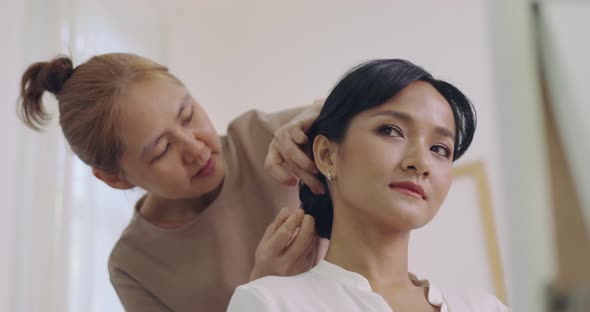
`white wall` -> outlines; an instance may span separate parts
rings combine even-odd
[[[0,73],[0,118],[0,139],[3,151],[0,155],[0,196],[3,202],[0,206],[2,214],[0,221],[0,311],[11,311],[13,261],[15,244],[14,237],[14,226],[16,202],[16,188],[17,172],[15,164],[17,157],[18,145],[17,141],[18,121],[15,112],[19,78],[22,67],[24,12],[24,6],[22,2],[16,1],[0,1],[0,27],[1,31],[0,40],[3,47],[0,51],[0,59],[3,64]]]

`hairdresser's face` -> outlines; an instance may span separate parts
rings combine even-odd
[[[144,189],[157,196],[170,199],[175,199],[196,197],[214,190],[223,181],[224,171],[220,140],[206,113],[198,103],[194,100],[183,86],[169,79],[152,79],[136,83],[131,86],[123,99],[123,105],[121,130],[123,142],[125,147],[122,159],[122,166],[125,178],[131,183]]]
[[[336,203],[340,203],[342,211],[336,211],[336,223],[339,215],[363,222],[365,227],[376,225],[391,231],[407,231],[423,226],[434,217],[448,192],[452,177],[452,164],[455,130],[453,113],[448,103],[430,84],[418,81],[411,84],[394,97],[380,106],[363,112],[352,119],[343,142],[338,146],[336,176],[331,190]]]

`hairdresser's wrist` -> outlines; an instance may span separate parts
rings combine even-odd
[[[252,270],[249,277],[249,281],[251,281],[270,275],[269,272],[266,272],[266,274],[258,268],[255,266]]]

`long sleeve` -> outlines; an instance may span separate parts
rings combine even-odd
[[[121,272],[111,277],[111,282],[126,312],[169,312],[173,311],[147,291],[147,290],[126,274]]]

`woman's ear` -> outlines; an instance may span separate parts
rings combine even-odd
[[[126,180],[121,174],[117,174],[109,173],[103,170],[99,169],[93,167],[92,170],[95,177],[102,181],[106,184],[113,188],[118,189],[124,190],[133,188],[135,186]]]
[[[331,180],[336,176],[337,162],[337,157],[338,145],[327,138],[323,135],[317,135],[313,142],[313,153],[314,159],[319,170],[324,176],[328,177],[329,174]]]

